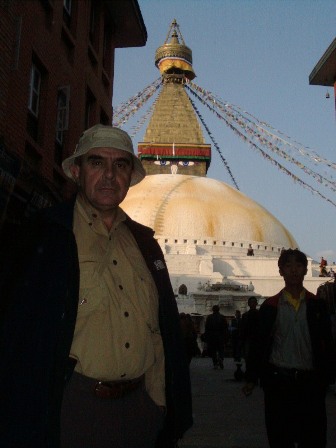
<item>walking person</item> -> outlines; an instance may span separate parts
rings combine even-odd
[[[63,162],[64,173],[77,183],[78,193],[74,201],[43,210],[26,226],[15,240],[4,239],[2,246],[7,262],[1,264],[0,281],[2,304],[0,330],[0,448],[148,448],[173,447],[192,424],[190,383],[188,366],[182,344],[177,307],[163,254],[150,229],[130,219],[119,206],[130,188],[145,178],[145,171],[134,153],[132,141],[126,132],[110,126],[96,125],[83,133],[73,155]]]
[[[241,329],[242,319],[240,310],[236,310],[235,315],[236,316],[232,319],[231,326],[231,333],[233,352],[233,357],[235,362],[240,362],[241,360]]]
[[[245,362],[245,366],[246,370],[250,370],[250,363],[253,363],[256,356],[256,351],[258,350],[259,318],[259,311],[257,308],[257,299],[254,295],[248,298],[248,304],[249,310],[242,315],[240,334],[242,352]]]
[[[335,355],[333,350],[330,317],[327,311],[325,302],[304,288],[303,281],[306,274],[308,261],[306,255],[298,250],[289,249],[282,252],[278,260],[279,272],[285,283],[285,287],[278,294],[265,300],[259,310],[259,351],[255,353],[255,362],[250,364],[246,374],[247,382],[242,390],[246,395],[250,395],[259,377],[264,391],[265,419],[270,448],[294,448],[295,444],[300,448],[326,448],[326,436],[327,424],[325,400],[327,385],[335,381]]]
[[[224,369],[223,359],[224,361],[224,354],[225,344],[228,338],[228,326],[226,318],[219,312],[219,306],[215,304],[212,308],[212,314],[207,317],[205,327],[206,343],[207,341],[208,352],[212,359],[214,369]]]
[[[197,343],[197,333],[190,315],[182,312],[180,315],[180,323],[185,352],[187,357],[188,365],[190,365],[192,358],[200,354],[200,350]]]

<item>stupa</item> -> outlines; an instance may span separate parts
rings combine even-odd
[[[138,155],[147,173],[146,179],[131,188],[121,207],[134,219],[154,229],[156,237],[165,255],[173,287],[177,295],[180,310],[199,313],[204,315],[209,313],[213,304],[219,304],[223,314],[230,316],[238,309],[245,312],[247,297],[255,295],[261,299],[277,292],[283,284],[278,272],[277,261],[282,248],[294,248],[299,247],[291,233],[267,210],[244,194],[225,183],[206,177],[211,160],[211,145],[206,143],[200,124],[184,87],[195,76],[192,61],[192,50],[186,46],[178,25],[175,19],[171,24],[165,43],[156,50],[155,63],[161,73],[162,87],[143,139],[138,145]],[[310,259],[306,281],[313,280],[314,270]],[[309,285],[309,289],[313,291],[318,287]]]

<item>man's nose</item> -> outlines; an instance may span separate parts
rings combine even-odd
[[[114,179],[115,177],[116,168],[115,168],[114,164],[110,163],[107,163],[104,170],[104,177],[108,179]]]

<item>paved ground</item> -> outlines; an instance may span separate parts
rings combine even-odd
[[[263,395],[260,389],[256,388],[251,396],[247,398],[241,392],[242,383],[234,380],[235,365],[232,359],[226,359],[224,363],[224,370],[212,370],[212,361],[208,358],[193,358],[191,365],[191,376],[193,395],[194,426],[187,433],[179,445],[182,448],[268,448],[264,424],[263,409]],[[336,444],[336,397],[332,388],[328,391],[327,402],[328,424],[328,448],[334,448]]]

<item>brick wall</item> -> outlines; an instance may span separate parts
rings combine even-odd
[[[21,170],[15,185],[16,196],[22,201],[29,201],[29,197],[36,193],[45,199],[45,204],[73,193],[72,185],[65,177],[60,167],[60,160],[72,153],[80,135],[85,128],[103,120],[109,125],[112,121],[112,103],[114,52],[114,44],[111,38],[107,61],[103,61],[104,26],[109,16],[104,8],[104,1],[95,0],[97,18],[95,29],[96,37],[93,44],[90,43],[89,32],[91,2],[87,0],[73,2],[74,8],[71,23],[66,23],[63,14],[63,0],[33,0],[2,0],[0,4],[0,53],[1,57],[0,70],[0,140],[5,150],[19,158],[21,165]],[[32,133],[27,131],[29,120],[28,106],[30,77],[33,61],[42,72],[41,97],[36,135],[32,137]],[[59,160],[55,161],[57,104],[58,88],[68,86],[70,94],[68,130],[64,130],[64,142]],[[91,109],[90,122],[86,121],[86,98],[89,89],[95,100]]]

